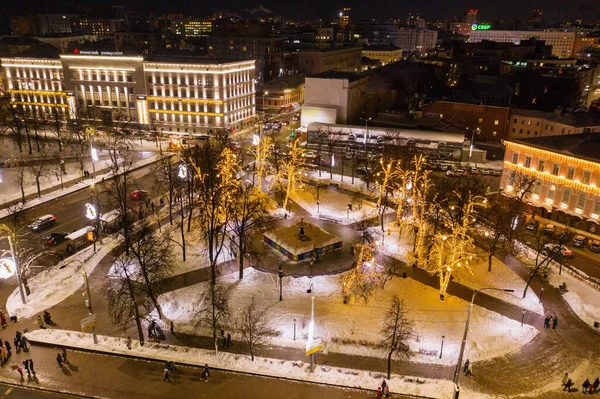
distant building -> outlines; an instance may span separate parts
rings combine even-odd
[[[73,22],[73,32],[81,34],[92,34],[102,36],[110,36],[117,32],[122,30],[124,21],[120,19],[106,18],[98,18],[80,17]]]
[[[345,27],[349,24],[350,20],[350,16],[351,8],[345,6],[339,14],[339,22],[338,22],[340,27]]]
[[[188,37],[205,37],[210,36],[213,31],[213,21],[209,20],[199,19],[186,19],[179,18],[171,20],[171,33]]]
[[[313,75],[324,72],[331,71],[359,72],[361,68],[362,47],[356,47],[352,47],[320,49],[301,49],[298,54],[298,70],[308,75]]]
[[[526,194],[524,200],[531,213],[570,227],[595,239],[600,239],[600,134],[576,134],[562,136],[527,138],[516,138],[504,140],[505,147],[504,168],[500,183],[501,192],[509,197],[517,197],[520,179],[516,175],[532,176],[536,180],[530,194]]]
[[[575,42],[576,32],[558,31],[520,31],[498,30],[473,30],[469,37],[469,41],[474,43],[486,40],[500,42],[511,42],[519,45],[521,41],[533,38],[544,41],[548,45],[552,45],[552,55],[561,58],[568,58],[572,55]]]
[[[368,78],[362,74],[334,71],[329,71],[306,78],[305,89],[305,104],[302,111],[301,125],[305,127],[311,122],[336,123],[347,124],[358,123],[365,112],[366,94]]]
[[[438,31],[421,28],[417,28],[415,29],[406,29],[398,31],[398,39],[397,46],[403,50],[403,53],[413,53],[417,55],[424,55],[426,52],[435,48],[437,43]]]
[[[362,49],[362,56],[370,59],[379,61],[380,65],[383,66],[395,62],[402,60],[402,49],[394,46],[369,46]]]
[[[559,107],[554,113],[532,110],[513,108],[511,114],[508,135],[509,139],[518,138],[527,138],[588,133],[600,133],[600,115],[586,112],[579,112],[564,114]]]
[[[600,35],[592,36],[579,36],[579,35],[575,37],[572,53],[571,57],[579,59],[588,59],[588,52],[598,51],[600,48]]]
[[[478,9],[471,9],[465,14],[464,21],[468,24],[472,24],[470,25],[477,23],[478,19]]]
[[[371,45],[380,46],[390,45],[397,46],[398,42],[398,34],[399,30],[393,22],[383,21],[357,21],[351,25],[351,39],[355,40],[362,44],[369,46]]]
[[[71,14],[34,14],[36,15],[16,16],[11,17],[11,29],[14,35],[20,35],[45,36],[48,35],[63,35],[73,33],[72,24],[77,17],[78,16]]]
[[[94,42],[98,41],[98,35],[70,35],[51,36],[39,37],[35,38],[43,43],[47,43],[53,46],[58,49],[63,53],[68,52],[69,47],[71,43],[75,43],[80,44],[86,42]]]
[[[305,74],[294,74],[275,79],[261,85],[261,93],[257,94],[257,107],[264,111],[271,110],[278,112],[294,110],[301,106],[304,102]]]

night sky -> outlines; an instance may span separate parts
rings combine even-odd
[[[216,2],[193,0],[116,0],[109,3],[122,5],[135,12],[176,13],[198,15],[207,15],[215,11],[227,11],[248,17],[252,14],[240,12],[245,9],[255,9],[261,5],[275,15],[281,15],[286,18],[303,19],[321,18],[334,19],[343,6],[352,7],[351,19],[366,19],[370,18],[385,19],[392,17],[406,18],[409,13],[420,13],[426,20],[441,19],[450,19],[471,8],[478,8],[481,21],[490,21],[496,19],[516,19],[525,20],[530,16],[533,9],[543,9],[543,19],[552,22],[561,21],[573,18],[581,18],[590,23],[600,21],[600,0],[425,0],[301,0],[223,0]],[[46,12],[54,12],[61,8],[69,8],[79,4],[91,5],[108,2],[105,0],[27,0],[16,1],[8,0],[0,0],[0,4],[11,8],[16,7],[37,12],[46,8]],[[266,16],[269,12],[261,12],[260,16]]]

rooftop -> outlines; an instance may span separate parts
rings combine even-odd
[[[344,47],[340,47],[318,48],[314,48],[300,49],[299,53],[308,52],[318,52],[323,53],[336,51],[349,50],[362,50],[362,46],[345,46]]]
[[[363,47],[362,51],[397,51],[401,50],[401,48],[391,45],[386,45],[378,46],[372,45],[374,46],[367,46]]]
[[[336,71],[326,71],[309,77],[311,78],[324,79],[346,79],[351,82],[367,77],[365,75],[357,73],[350,72]]]
[[[541,137],[522,139],[509,139],[504,141],[526,145],[549,151],[567,156],[588,160],[588,161],[600,163],[600,133],[585,133],[587,134],[566,135]]]
[[[294,89],[301,85],[305,83],[305,74],[292,74],[294,75],[289,75],[279,78],[273,80],[265,83],[261,87],[261,92],[281,92],[287,89]]]
[[[571,113],[557,114],[550,112],[541,111],[516,108],[511,108],[514,115],[536,118],[542,118],[546,120],[563,124],[568,126],[579,127],[600,126],[600,115],[583,111],[573,112]]]

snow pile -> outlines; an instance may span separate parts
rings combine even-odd
[[[33,342],[55,345],[62,345],[72,348],[88,349],[104,353],[116,355],[123,354],[142,357],[157,361],[171,361],[191,365],[202,366],[206,363],[212,368],[283,378],[306,382],[333,384],[362,389],[374,389],[379,385],[384,376],[380,373],[344,368],[331,368],[324,366],[316,366],[314,373],[309,373],[307,362],[297,361],[295,362],[273,358],[255,357],[255,361],[251,361],[249,356],[222,352],[216,354],[212,351],[178,346],[148,343],[144,346],[140,346],[138,341],[134,341],[131,350],[127,349],[125,339],[98,335],[99,344],[94,345],[91,334],[53,329],[31,331],[26,334],[28,339]],[[453,390],[453,382],[441,380],[414,378],[393,374],[389,382],[390,392],[417,395],[445,399],[451,397]],[[299,350],[298,359],[304,359],[304,352]]]
[[[55,266],[39,273],[27,281],[32,293],[27,297],[27,304],[22,303],[18,288],[14,290],[7,300],[6,309],[11,316],[16,315],[19,319],[32,317],[61,302],[78,290],[83,285],[82,266],[90,276],[100,261],[112,251],[123,239],[109,237],[103,239],[103,245],[97,245],[98,251],[93,253],[93,246],[88,247],[61,262]]]
[[[556,267],[553,273],[550,275],[550,284],[556,288],[565,283],[568,291],[563,294],[563,297],[576,314],[586,323],[591,326],[596,322],[600,322],[600,292],[579,279],[572,276],[563,269],[563,273],[560,276]]]
[[[469,303],[450,295],[444,302],[439,302],[439,291],[410,279],[392,278],[384,288],[375,292],[369,303],[359,302],[344,305],[339,284],[339,276],[326,276],[294,278],[283,277],[283,301],[279,302],[278,276],[249,268],[246,272],[243,280],[239,281],[235,273],[218,278],[218,283],[232,285],[230,304],[232,310],[241,309],[254,296],[259,305],[269,308],[268,316],[270,325],[279,334],[271,340],[274,344],[291,347],[303,347],[306,343],[310,318],[310,296],[315,296],[316,336],[324,339],[327,351],[385,358],[384,352],[376,346],[381,338],[380,331],[383,319],[391,298],[395,293],[403,300],[410,319],[415,322],[415,332],[418,336],[410,344],[417,362],[453,365],[457,360]],[[538,332],[535,328],[517,322],[475,305],[473,312],[468,343],[465,356],[474,361],[500,356],[517,350],[535,337]],[[160,295],[159,301],[166,317],[174,322],[182,332],[210,335],[210,331],[202,328],[196,330],[196,317],[198,310],[204,306],[201,299],[209,285],[205,282]],[[443,358],[439,358],[441,335],[445,335]],[[294,341],[294,322],[296,326],[296,338]],[[312,295],[305,292],[312,287]]]

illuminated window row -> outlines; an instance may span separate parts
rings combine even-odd
[[[150,96],[152,97],[147,97],[148,101],[155,101],[172,102],[176,102],[180,101],[184,103],[201,104],[216,104],[218,105],[223,104],[223,100],[205,99],[182,98],[172,97],[160,97]]]
[[[200,116],[214,116],[219,117],[224,115],[222,113],[200,112],[187,111],[167,110],[160,110],[152,109],[148,111],[152,113],[165,114],[185,115]]]
[[[66,93],[62,92],[49,91],[41,90],[8,90],[9,93],[14,94],[36,95],[43,95],[62,96],[66,96]]]
[[[11,104],[16,105],[25,105],[40,106],[59,107],[67,107],[67,104],[57,104],[49,103],[31,102],[27,102],[17,101],[19,102],[14,102]]]

